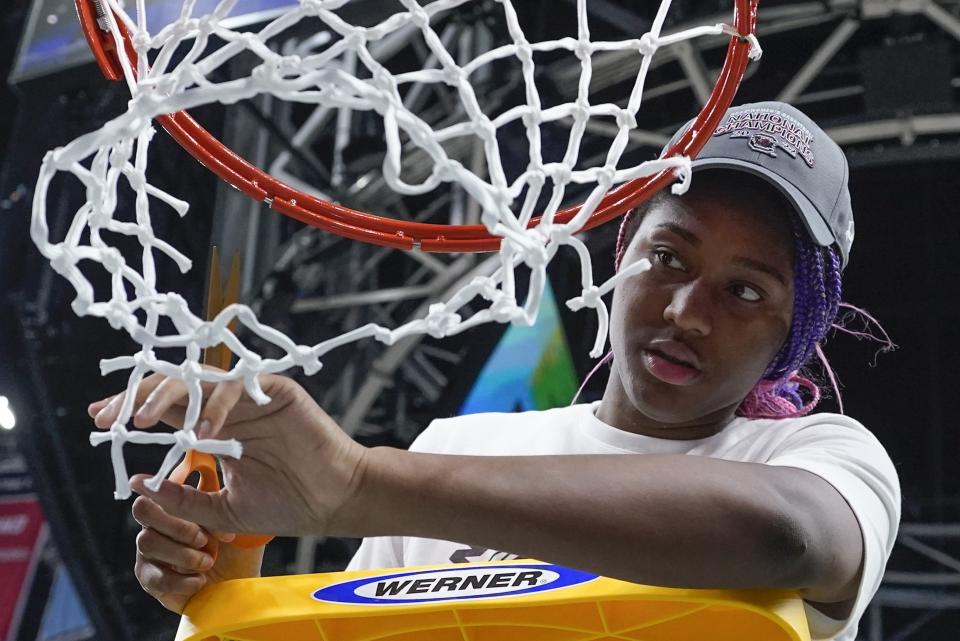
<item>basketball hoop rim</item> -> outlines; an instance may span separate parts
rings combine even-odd
[[[293,188],[254,166],[207,131],[186,112],[182,111],[156,117],[161,125],[186,151],[220,178],[255,200],[267,204],[270,208],[301,222],[350,239],[388,247],[409,250],[417,248],[429,252],[485,252],[499,250],[501,238],[490,234],[484,225],[449,225],[403,221],[356,210],[329,202]],[[755,32],[758,0],[735,0],[733,28],[740,35],[731,37],[724,63],[711,94],[692,125],[666,153],[665,158],[683,155],[694,158],[707,142],[732,102],[747,67],[751,46],[747,38]],[[669,169],[650,176],[633,179],[611,190],[601,201],[581,230],[587,230],[609,221],[636,207],[675,180],[675,170]],[[99,67],[107,79],[117,81],[123,78],[115,41],[98,27],[95,0],[74,0],[85,37]],[[558,224],[566,223],[579,212],[580,204],[557,212],[554,221]],[[128,57],[135,62],[136,56],[125,26],[117,20]],[[528,225],[534,228],[541,220],[535,216]]]

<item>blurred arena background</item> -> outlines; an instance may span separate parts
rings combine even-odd
[[[903,527],[885,581],[861,625],[861,639],[954,641],[960,633],[960,406],[956,375],[960,352],[960,0],[761,0],[758,31],[765,56],[750,66],[736,102],[777,98],[791,102],[822,124],[848,154],[858,234],[844,299],[868,310],[882,322],[901,349],[875,359],[875,346],[839,336],[826,349],[842,382],[846,409],[880,437],[897,465],[903,488]],[[124,386],[121,378],[100,378],[98,359],[130,351],[125,338],[101,322],[75,318],[64,282],[42,261],[28,237],[32,189],[43,154],[112,118],[126,99],[125,88],[105,82],[88,53],[70,0],[4,0],[0,13],[0,117],[0,488],[0,641],[171,639],[178,620],[141,591],[132,572],[136,525],[126,503],[111,501],[112,476],[106,452],[89,447],[86,404]],[[244,254],[243,300],[256,307],[260,318],[309,344],[372,320],[398,326],[482,264],[487,256],[402,253],[329,236],[271,212],[222,184],[160,132],[151,162],[154,182],[192,204],[191,216],[156,220],[158,234],[203,267],[211,244]],[[473,411],[534,409],[567,404],[592,364],[587,355],[596,329],[591,314],[571,314],[560,302],[579,291],[577,266],[560,258],[551,271],[552,296],[533,329],[489,327],[442,341],[417,338],[389,348],[371,340],[331,354],[319,375],[301,381],[343,426],[365,444],[408,445],[433,417]],[[193,115],[254,163],[356,208],[439,222],[471,222],[479,213],[456,189],[429,197],[401,198],[384,186],[374,154],[383,145],[376,121],[354,113],[334,154],[330,135],[340,117],[260,99],[230,107],[205,107]],[[707,38],[659,55],[649,78],[642,119],[629,154],[652,158],[674,129],[698,109],[723,58],[724,40]],[[356,540],[278,539],[267,548],[266,574],[341,570],[357,545]],[[644,33],[649,17],[641,0],[589,0],[594,39]],[[500,27],[486,2],[476,2],[476,11],[443,34],[465,54],[492,41]],[[518,7],[525,22],[544,35],[567,27],[574,0],[528,0]],[[733,3],[722,0],[674,0],[670,25],[725,21]],[[612,54],[595,60],[595,84],[612,95],[627,91],[637,71]],[[203,269],[184,276],[167,263],[159,280],[201,309]],[[578,71],[569,60],[546,66],[538,77],[542,93],[569,94]],[[599,282],[610,273],[615,229],[611,224],[588,233]],[[236,24],[257,26],[292,0],[240,0]],[[516,78],[488,77],[477,91],[493,104],[511,101],[522,88]],[[426,53],[414,43],[400,42],[382,54],[402,65],[423,66]],[[128,455],[141,469],[155,469],[160,453],[138,447]],[[356,11],[375,15],[394,0],[356,0]],[[418,98],[442,121],[444,100],[425,91]],[[157,17],[180,11],[174,0],[150,0]],[[309,47],[311,34],[291,33],[285,48]],[[601,372],[584,391],[587,400],[599,397],[605,378]],[[60,224],[72,216],[65,184]],[[605,131],[595,131],[599,154]]]

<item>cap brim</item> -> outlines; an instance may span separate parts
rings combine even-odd
[[[836,239],[816,208],[805,195],[788,181],[774,172],[756,164],[728,158],[705,158],[692,161],[692,167],[693,171],[722,168],[743,171],[754,175],[765,180],[777,188],[782,193],[801,215],[801,219],[811,235],[820,246],[828,247],[836,243]]]

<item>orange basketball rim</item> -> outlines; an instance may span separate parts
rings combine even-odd
[[[165,130],[188,152],[222,179],[258,202],[264,202],[272,209],[304,223],[347,238],[379,245],[407,250],[417,248],[430,252],[482,252],[499,250],[501,238],[490,234],[484,225],[447,225],[404,221],[355,210],[321,199],[293,188],[256,167],[222,143],[184,111],[156,117]],[[737,35],[732,36],[727,49],[725,61],[712,92],[692,125],[666,153],[666,157],[683,155],[694,158],[706,143],[732,102],[746,69],[752,45],[748,39],[755,31],[758,0],[736,0],[732,26]],[[636,207],[673,181],[676,175],[672,169],[626,182],[607,193],[582,229],[586,230],[611,220]],[[104,75],[111,80],[121,80],[122,73],[117,53],[117,42],[98,26],[98,0],[74,0],[86,39]],[[557,212],[554,221],[559,224],[568,222],[580,210],[578,205]],[[129,35],[123,24],[117,21],[130,60],[136,59]],[[540,223],[540,217],[530,220],[530,228]]]

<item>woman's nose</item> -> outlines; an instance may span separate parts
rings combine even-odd
[[[710,333],[712,326],[711,298],[704,284],[697,280],[683,284],[673,291],[672,297],[664,311],[664,319],[683,331],[704,336]]]

